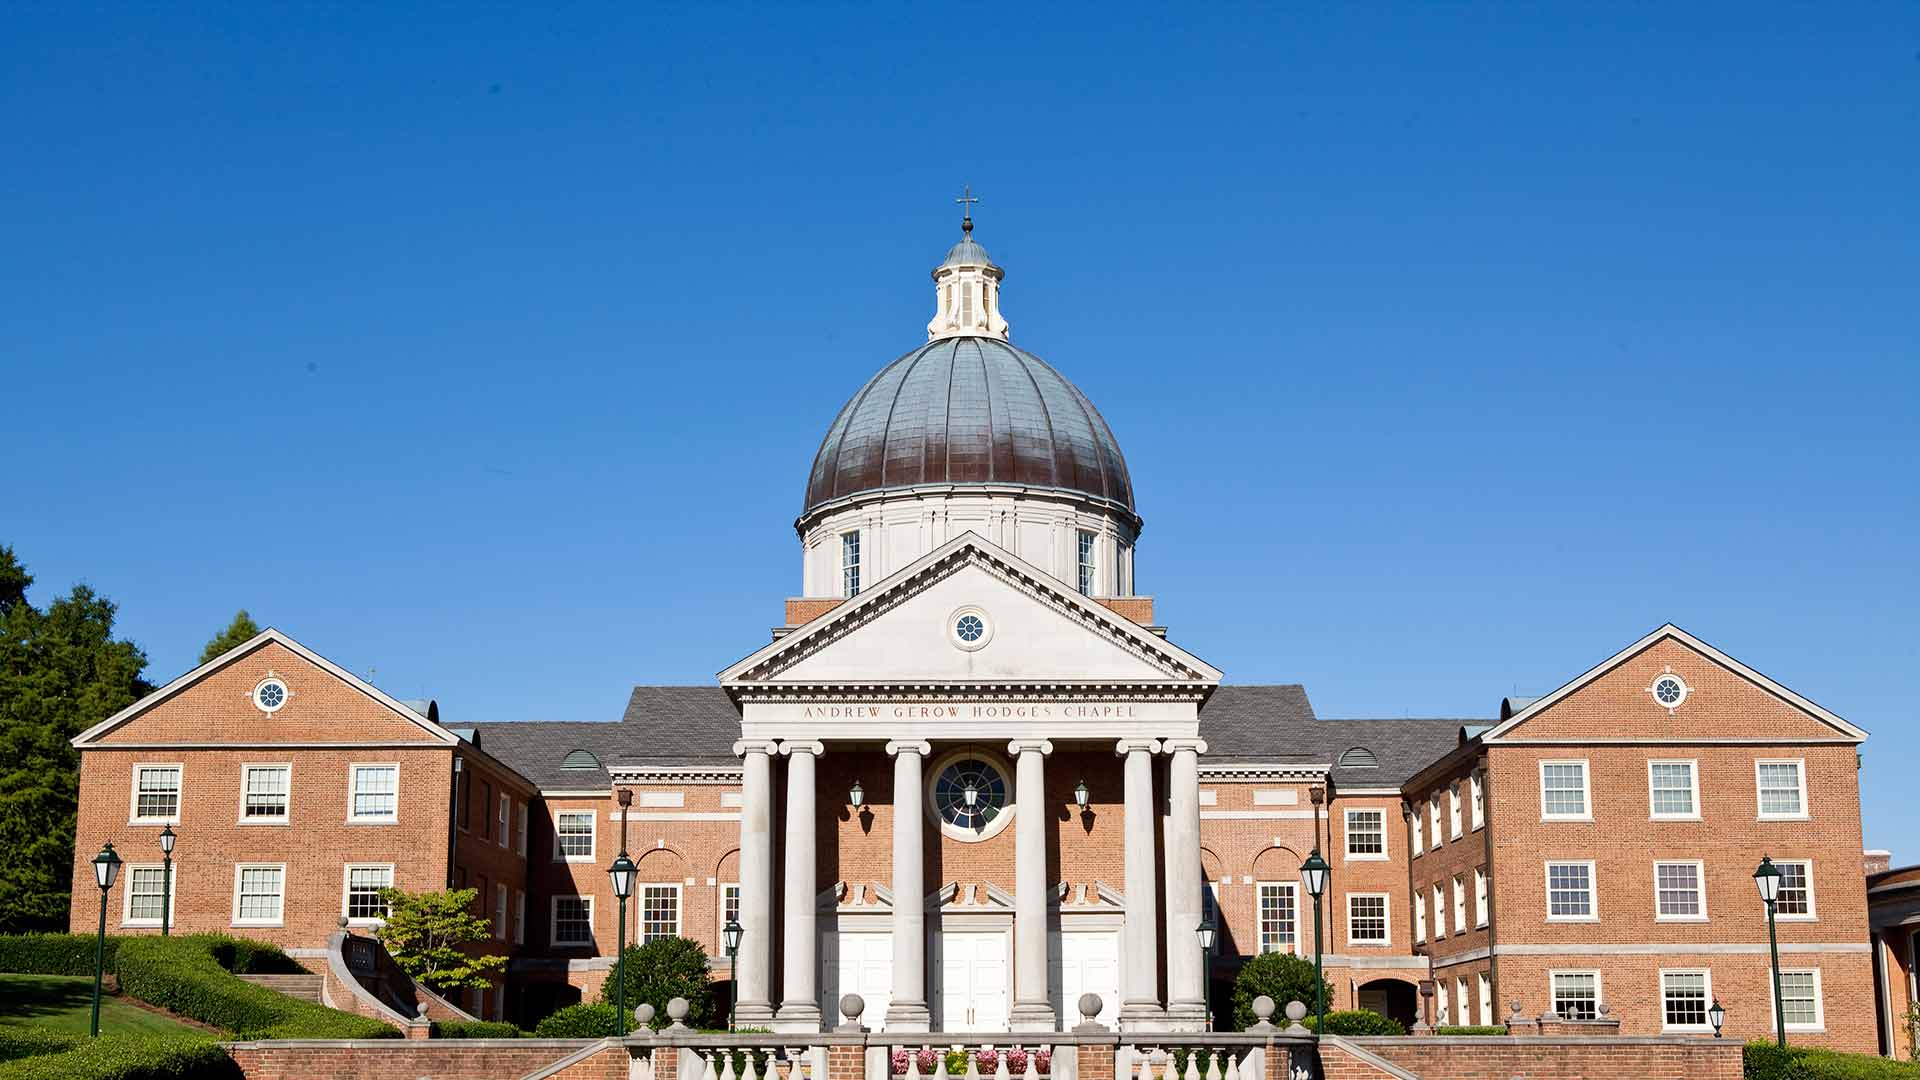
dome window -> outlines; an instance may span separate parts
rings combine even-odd
[[[576,749],[566,754],[561,764],[561,769],[572,770],[585,770],[598,768],[601,764],[594,754],[584,749]]]
[[[1338,763],[1340,767],[1349,768],[1375,768],[1379,765],[1376,755],[1370,749],[1363,747],[1355,747],[1342,752]]]

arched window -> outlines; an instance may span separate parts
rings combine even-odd
[[[1347,768],[1371,768],[1378,767],[1378,759],[1370,749],[1363,747],[1354,747],[1343,752],[1339,759],[1339,766]]]
[[[599,767],[599,762],[595,755],[585,749],[576,749],[568,753],[562,761],[561,768],[569,770],[580,770],[593,769]]]

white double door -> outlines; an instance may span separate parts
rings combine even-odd
[[[868,930],[850,931],[827,930],[821,934],[821,1008],[830,1028],[843,1021],[838,1005],[844,994],[859,994],[865,1002],[861,1019],[862,1025],[874,1031],[884,1031],[886,1014],[891,1001],[893,980],[892,935],[888,930]]]
[[[1050,951],[1049,985],[1054,995],[1052,1005],[1063,1030],[1069,1030],[1081,1021],[1078,1003],[1084,993],[1098,994],[1103,1005],[1096,1021],[1116,1030],[1120,1001],[1120,934],[1113,930],[1065,930],[1055,934]]]
[[[946,930],[936,934],[934,946],[937,983],[934,1020],[938,1030],[962,1032],[1006,1031],[1009,1022],[1011,958],[1009,933],[1005,930],[979,931]]]

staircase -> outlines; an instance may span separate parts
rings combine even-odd
[[[241,979],[288,996],[315,1003],[321,1003],[322,976],[315,974],[266,974],[262,975],[239,975]]]

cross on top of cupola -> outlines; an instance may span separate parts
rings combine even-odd
[[[989,336],[1009,340],[1009,328],[999,309],[999,289],[1004,273],[972,235],[971,205],[980,201],[967,185],[956,202],[963,206],[962,239],[950,249],[943,262],[931,272],[936,288],[936,314],[927,327],[929,340],[966,336]]]

